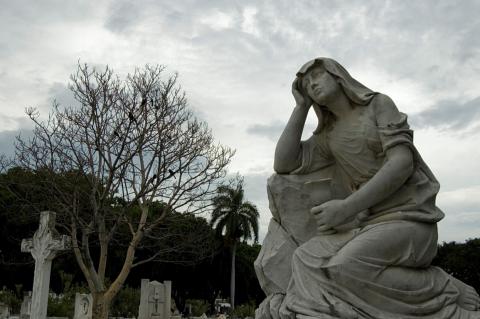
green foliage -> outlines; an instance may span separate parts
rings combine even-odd
[[[0,292],[0,302],[4,303],[10,307],[12,313],[20,313],[20,309],[22,301],[16,293],[3,287],[3,288]]]
[[[32,255],[20,253],[19,244],[22,239],[32,235],[38,226],[38,212],[41,210],[48,210],[52,208],[48,203],[48,196],[41,192],[37,186],[39,183],[38,178],[32,172],[18,168],[12,168],[7,171],[0,173],[0,235],[1,233],[0,247],[2,263],[0,263],[0,270],[6,279],[10,275],[5,272],[5,269],[18,263],[33,263]]]
[[[470,239],[463,243],[449,242],[451,243],[444,243],[439,246],[437,255],[432,264],[440,267],[448,273],[460,280],[474,287],[478,291],[480,291],[480,274],[478,270],[480,266],[480,238],[475,239]]]
[[[256,308],[254,303],[250,303],[246,304],[243,304],[235,307],[235,308],[232,312],[231,316],[234,318],[238,318],[255,317],[255,308]]]
[[[74,314],[75,293],[71,292],[70,293],[56,297],[49,296],[48,307],[47,312],[47,316],[62,317],[67,317],[72,318]]]
[[[237,280],[236,285],[236,291],[237,291],[235,299],[238,303],[251,303],[263,300],[265,296],[259,285],[253,265],[261,249],[261,245],[257,244],[249,245],[246,243],[240,243],[237,247],[236,262],[236,278],[241,278],[241,280]]]
[[[211,226],[215,228],[217,235],[221,236],[223,234],[226,244],[232,247],[230,291],[230,302],[233,308],[235,308],[235,258],[237,246],[240,239],[248,240],[253,238],[255,243],[258,241],[258,223],[259,213],[257,207],[250,202],[244,200],[243,180],[239,180],[235,188],[228,186],[220,186],[217,190],[217,194],[212,201],[214,208],[212,212],[212,217],[210,222]]]
[[[140,302],[140,291],[141,290],[129,287],[125,287],[118,293],[111,307],[110,315],[120,317],[135,317],[138,315],[138,311]]]
[[[144,238],[143,245],[134,254],[139,261],[158,253],[158,260],[135,267],[127,280],[126,286],[137,288],[142,278],[149,278],[161,281],[172,280],[174,297],[180,311],[184,311],[187,299],[207,300],[212,305],[217,295],[226,295],[229,289],[230,253],[228,247],[222,247],[222,239],[216,236],[208,221],[196,215],[172,211],[167,215],[166,219]],[[57,209],[51,203],[48,194],[36,190],[43,188],[35,172],[14,168],[7,172],[0,173],[0,239],[1,260],[0,264],[1,282],[17,297],[10,306],[19,313],[24,290],[30,290],[33,277],[34,262],[30,254],[21,253],[18,245],[22,238],[31,237],[38,226],[38,215],[34,214],[35,209]],[[251,246],[244,242],[237,243],[236,261],[238,278],[235,299],[241,304],[251,301],[260,302],[264,297],[255,275],[252,264],[258,254],[260,245]],[[52,268],[51,290],[59,294],[68,295],[69,291],[86,293],[87,289],[78,285],[86,283],[72,253],[63,253],[56,258]],[[114,238],[114,245],[109,246],[109,265],[106,273],[108,278],[121,270],[125,249],[129,242],[129,228],[120,228]],[[127,316],[131,308],[138,313],[138,303],[130,302],[134,297],[117,297],[112,306],[111,316]],[[153,202],[150,207],[152,219],[158,216],[168,207],[162,202]],[[69,311],[62,306],[62,300],[51,301],[50,313],[63,314]],[[35,207],[29,202],[20,200],[10,192],[9,187],[14,187],[16,194],[22,192],[40,206]],[[92,242],[92,253],[96,256],[98,252],[97,242]],[[138,210],[132,209],[126,212],[133,219]],[[64,229],[58,227],[59,232],[64,233]],[[116,201],[114,207],[122,205]],[[111,282],[107,279],[106,284]],[[21,285],[16,289],[17,284]]]
[[[199,217],[192,213],[180,213],[172,210],[166,217],[163,222],[154,228],[143,240],[143,245],[137,249],[136,254],[140,260],[149,256],[158,255],[155,259],[164,262],[173,262],[176,264],[193,264],[197,263],[201,260],[211,257],[218,251],[218,243],[214,232],[205,218]],[[159,202],[153,202],[151,210],[154,216],[161,213],[163,204]]]
[[[62,271],[60,274],[64,288],[63,294],[61,294],[55,297],[49,296],[49,299],[47,312],[47,316],[58,317],[64,317],[73,318],[74,312],[75,297],[76,293],[88,293],[88,289],[86,287],[72,284],[72,275],[68,273]]]
[[[217,195],[212,201],[214,208],[212,212],[212,218],[210,222],[215,229],[218,235],[223,235],[231,243],[235,242],[242,238],[246,240],[253,238],[256,243],[258,240],[258,221],[259,213],[255,205],[248,201],[244,200],[243,182],[240,180],[235,188],[228,186],[220,186],[217,190]]]
[[[192,313],[189,315],[193,316],[197,316],[196,317],[200,316],[208,311],[210,307],[209,303],[207,301],[198,299],[188,299],[187,301],[186,299],[186,304],[190,304]]]
[[[73,274],[68,273],[60,269],[59,274],[63,288],[63,291],[71,291],[72,288],[73,276],[74,278]]]

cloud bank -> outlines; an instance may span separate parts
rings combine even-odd
[[[478,141],[480,89],[478,61],[480,57],[480,26],[477,15],[480,10],[480,2],[472,0],[442,1],[295,1],[277,0],[229,2],[223,1],[99,1],[61,2],[48,0],[43,2],[27,1],[4,1],[0,13],[0,28],[7,31],[0,34],[0,146],[3,152],[11,152],[7,145],[17,131],[30,127],[23,114],[26,106],[37,106],[46,116],[54,99],[62,105],[74,103],[67,89],[69,77],[78,61],[97,66],[109,65],[122,76],[147,63],[167,65],[169,73],[177,71],[195,114],[208,122],[217,140],[238,150],[230,171],[245,175],[247,196],[261,208],[261,238],[265,233],[269,218],[265,187],[267,177],[271,174],[275,143],[288,119],[294,103],[289,88],[296,72],[304,62],[318,56],[334,57],[358,80],[374,90],[387,94],[394,100],[400,110],[409,114],[410,122],[415,131],[416,146],[443,186],[438,200],[448,216],[440,225],[440,240],[462,240],[480,233],[475,203],[458,200],[451,194],[468,194],[473,198],[480,198],[480,178]],[[308,137],[315,126],[315,118],[311,114],[303,136]]]

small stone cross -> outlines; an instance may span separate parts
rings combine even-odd
[[[32,292],[31,319],[46,319],[48,301],[51,264],[58,251],[70,249],[70,237],[65,235],[59,236],[55,228],[55,220],[56,214],[53,212],[45,211],[40,214],[40,222],[39,227],[32,238],[22,240],[21,247],[21,252],[30,252],[35,260],[35,266],[33,287]]]

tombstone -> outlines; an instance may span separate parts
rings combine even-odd
[[[23,319],[29,319],[31,314],[32,296],[32,292],[30,291],[24,294],[24,298],[21,305],[20,314],[20,318]]]
[[[31,319],[46,319],[49,291],[49,285],[51,269],[51,264],[58,251],[65,250],[70,248],[70,237],[65,235],[60,236],[55,229],[55,212],[45,211],[40,214],[40,222],[39,227],[32,238],[28,239],[23,239],[21,245],[21,251],[31,253],[35,261],[35,266],[31,306]]]
[[[93,298],[91,294],[86,294],[76,293],[75,298],[75,304],[74,315],[73,319],[91,319],[92,317],[92,312]]]
[[[150,281],[147,279],[142,279],[141,284],[141,293],[138,319],[170,319],[171,315],[171,281],[165,281],[163,284],[156,281]]]
[[[0,319],[8,319],[10,316],[10,309],[8,305],[2,302],[0,302]]]

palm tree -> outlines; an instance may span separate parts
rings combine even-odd
[[[213,202],[214,209],[212,213],[212,218],[210,222],[211,226],[214,227],[218,235],[223,235],[225,239],[226,244],[231,247],[231,271],[230,294],[232,310],[234,308],[235,288],[235,259],[237,244],[241,239],[246,240],[254,238],[255,244],[258,240],[258,221],[259,213],[255,205],[248,201],[244,201],[243,181],[239,181],[236,187],[224,186],[218,187],[217,192],[218,194],[214,197]]]

